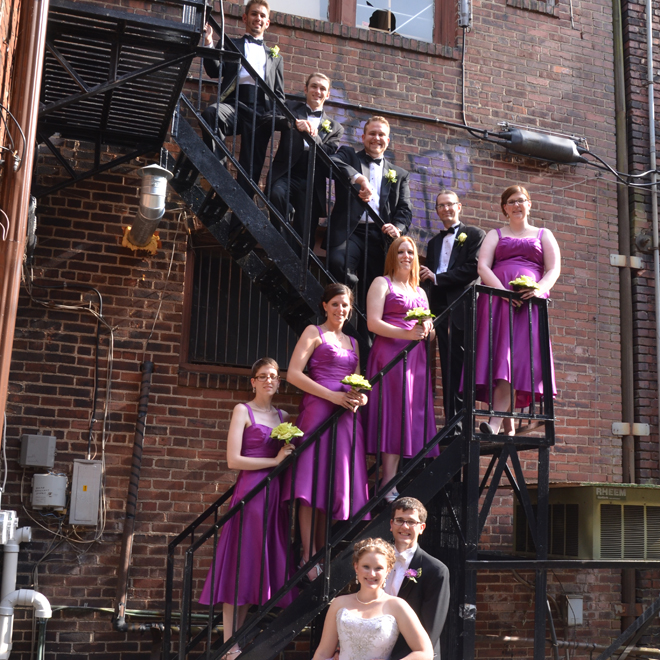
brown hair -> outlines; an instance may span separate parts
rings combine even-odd
[[[313,78],[319,78],[324,80],[328,83],[328,87],[330,88],[332,83],[330,79],[327,75],[320,72],[316,72],[309,75],[305,83],[305,87],[308,87],[310,82]]]
[[[412,238],[408,236],[401,236],[394,240],[389,249],[386,257],[384,269],[384,275],[391,278],[397,270],[398,264],[397,258],[399,246],[405,241],[409,242],[413,246],[414,258],[408,282],[415,290],[419,285],[420,270],[418,253],[416,245]]]
[[[368,538],[360,541],[354,545],[353,560],[353,565],[358,564],[361,556],[369,552],[373,552],[384,555],[386,559],[387,571],[391,570],[395,563],[396,559],[393,546],[382,538]]]
[[[268,13],[270,13],[270,7],[267,0],[249,0],[246,4],[244,8],[244,14],[248,14],[252,6],[256,5],[265,7]]]
[[[363,129],[363,133],[366,133],[367,128],[369,124],[375,122],[379,122],[385,124],[390,130],[390,125],[388,121],[385,117],[376,115],[369,118],[365,123]]]
[[[329,303],[330,300],[339,295],[344,295],[348,296],[351,307],[353,306],[354,298],[352,290],[347,285],[335,282],[327,285],[324,290],[319,306],[322,314],[326,314],[322,303]]]
[[[262,357],[255,362],[252,366],[251,373],[251,378],[255,378],[257,374],[261,368],[266,366],[273,367],[279,375],[279,366],[277,362],[273,359],[269,357]]]
[[[427,519],[427,510],[421,502],[415,498],[411,497],[401,497],[394,501],[391,506],[391,520],[395,518],[396,512],[400,510],[405,512],[411,510],[415,511],[419,515],[420,522],[425,523]]]
[[[460,199],[455,191],[448,189],[443,189],[437,194],[436,199],[436,206],[438,201],[438,200],[441,195],[453,195],[458,203],[460,203]]]
[[[505,216],[507,216],[505,209],[506,203],[511,196],[517,193],[523,194],[527,199],[531,201],[531,198],[527,190],[523,186],[519,185],[512,185],[507,188],[501,195],[501,209]]]

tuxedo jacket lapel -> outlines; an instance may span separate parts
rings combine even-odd
[[[383,159],[383,166],[382,171],[383,177],[381,182],[380,195],[379,214],[384,220],[387,216],[388,199],[390,191],[391,183],[386,177],[386,175],[390,168],[390,164],[387,160]]]
[[[404,578],[403,582],[399,590],[398,596],[406,601],[415,584],[411,578]],[[417,570],[421,568],[422,558],[418,547],[412,559],[408,568],[411,569]],[[423,575],[418,578],[418,579],[422,579]]]
[[[370,168],[366,161],[365,156],[365,151],[363,150],[358,153],[358,157],[361,167],[361,171],[364,176],[370,181]]]

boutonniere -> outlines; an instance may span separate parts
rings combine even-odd
[[[422,569],[421,567],[418,569],[407,569],[404,574],[404,577],[416,583],[418,578],[420,578],[422,573]]]
[[[327,133],[330,133],[332,128],[330,119],[326,119],[320,123],[320,129]]]
[[[458,242],[460,248],[463,244],[464,244],[467,238],[467,234],[465,232],[461,232],[456,238],[457,243]]]
[[[397,180],[397,176],[395,171],[391,169],[389,169],[385,175],[385,179],[390,183],[396,183]]]
[[[279,56],[280,48],[276,45],[269,49],[270,55],[274,58],[278,58]]]

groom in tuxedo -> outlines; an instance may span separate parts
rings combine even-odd
[[[456,193],[450,190],[442,190],[436,197],[436,211],[445,229],[428,242],[425,266],[420,267],[420,279],[425,285],[432,313],[438,316],[452,304],[464,290],[477,281],[478,254],[486,233],[477,227],[470,227],[460,222],[461,203]],[[449,421],[462,406],[462,396],[458,393],[463,368],[465,315],[466,306],[463,302],[451,312],[451,329],[447,316],[436,327],[442,374],[445,420]],[[451,355],[450,350],[450,332],[451,336]]]
[[[448,611],[450,595],[449,571],[444,564],[421,549],[418,545],[418,539],[426,527],[427,511],[420,501],[411,497],[401,497],[392,504],[390,526],[394,538],[396,562],[386,581],[385,590],[388,594],[404,599],[416,613],[430,638],[434,653],[434,660],[440,660],[440,637]],[[404,638],[400,635],[391,654],[391,660],[399,660],[411,652]]]
[[[305,85],[305,101],[287,101],[286,105],[296,118],[295,127],[289,126],[288,122],[282,127],[279,145],[270,170],[271,184],[270,200],[283,217],[290,222],[299,236],[303,237],[303,229],[308,168],[309,145],[302,135],[306,134],[316,142],[317,148],[332,156],[338,149],[344,130],[340,123],[329,117],[324,110],[324,102],[329,98],[331,81],[324,73],[316,72],[309,76]],[[314,239],[319,218],[327,216],[326,180],[329,173],[321,161],[317,159],[313,184],[313,191],[310,232],[310,247],[314,246]]]
[[[386,249],[392,239],[406,233],[412,219],[412,208],[409,183],[409,172],[392,164],[384,155],[390,141],[390,127],[386,118],[373,115],[364,125],[362,141],[365,148],[357,152],[353,147],[342,146],[332,158],[337,170],[359,188],[360,199],[368,204],[381,217],[385,224],[381,228],[374,223],[358,200],[354,199],[347,188],[338,182],[336,186],[336,201],[329,219],[327,240],[330,268],[334,276],[355,290],[366,262],[367,280],[361,283],[361,290],[366,291],[375,277],[383,275]]]
[[[237,60],[224,54],[221,67],[219,60],[210,58],[203,59],[204,68],[208,76],[221,79],[219,102],[208,106],[201,115],[212,130],[218,120],[217,134],[223,140],[235,132],[241,135],[239,162],[255,182],[259,182],[270,136],[270,124],[263,121],[265,114],[274,112],[274,104],[256,84],[245,68],[240,68]],[[230,40],[280,101],[285,102],[283,80],[283,61],[277,46],[270,48],[264,44],[264,34],[270,25],[269,16],[270,9],[266,0],[248,0],[242,19],[247,32],[242,38]],[[212,29],[207,23],[204,33],[204,47],[213,47]],[[243,176],[238,176],[239,185],[252,197],[251,188]],[[208,147],[215,151],[211,137],[203,130],[203,138]],[[255,97],[256,101],[256,127],[252,128]],[[235,111],[236,94],[238,94],[238,117]]]

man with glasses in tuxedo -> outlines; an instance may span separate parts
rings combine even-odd
[[[425,288],[428,295],[431,312],[437,316],[441,315],[464,291],[478,280],[477,265],[479,252],[486,233],[480,228],[467,226],[460,221],[461,204],[456,192],[449,190],[441,190],[436,199],[436,212],[445,228],[428,242],[425,266],[420,267],[420,280],[426,283]],[[447,423],[464,404],[459,390],[464,360],[464,338],[466,303],[465,297],[461,303],[451,310],[451,329],[448,315],[437,324],[436,331],[441,363],[445,417]],[[451,334],[451,352],[450,347],[450,330]]]
[[[434,652],[434,660],[440,660],[440,637],[449,608],[450,592],[449,570],[444,564],[421,549],[418,544],[418,540],[426,528],[427,510],[420,501],[411,497],[401,497],[392,504],[390,526],[394,539],[396,562],[386,581],[385,590],[388,594],[404,599],[416,613],[430,638]],[[403,637],[400,635],[390,656],[390,660],[400,660],[411,652]]]

